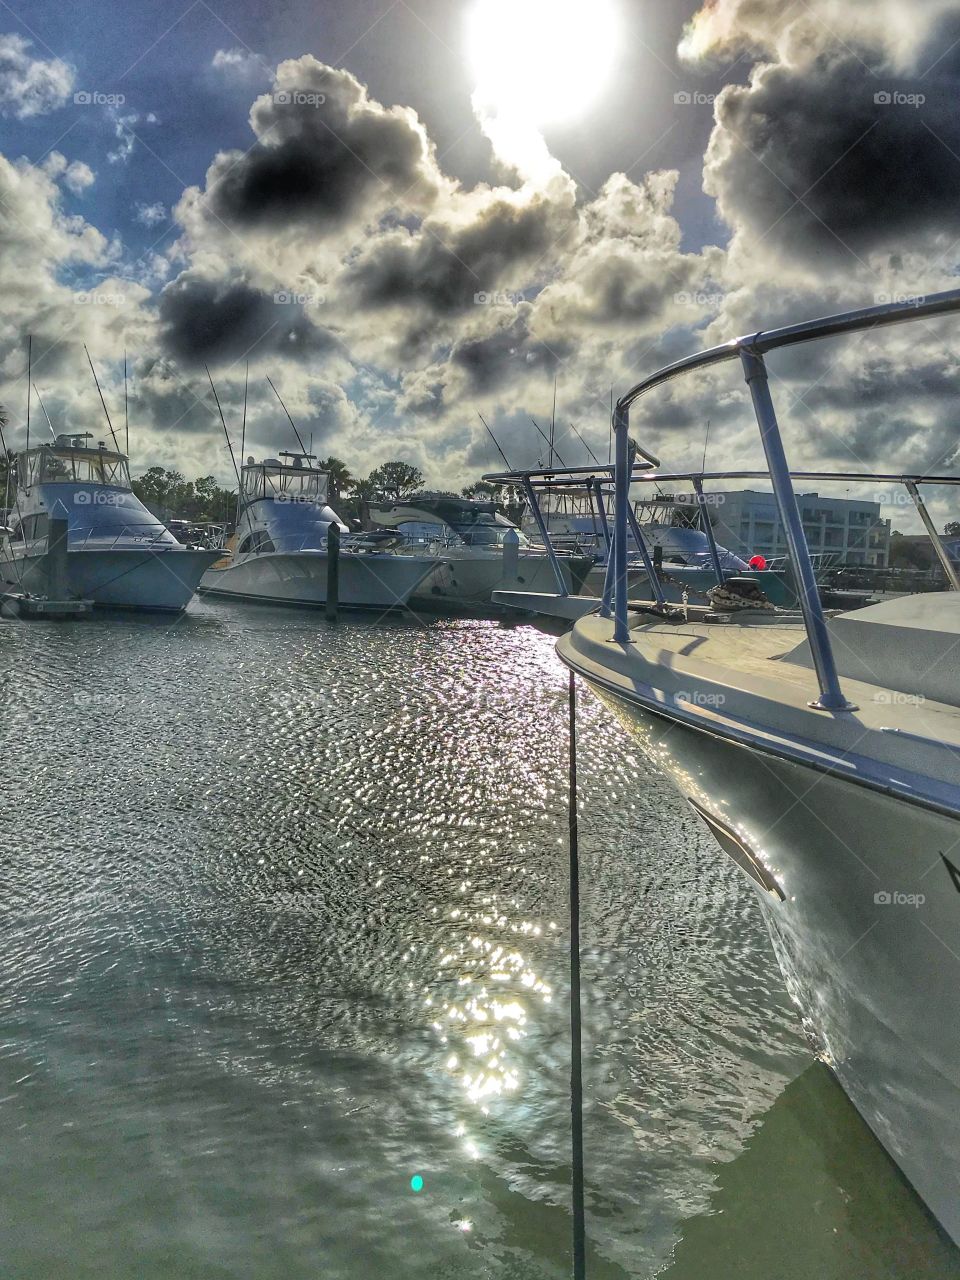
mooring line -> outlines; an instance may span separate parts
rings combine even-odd
[[[570,983],[571,1063],[570,1082],[572,1162],[573,1270],[574,1280],[586,1280],[583,1133],[582,1045],[580,970],[580,923],[576,722],[576,684],[572,668],[569,674],[569,793],[568,812],[570,900]]]

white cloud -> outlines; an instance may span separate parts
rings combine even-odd
[[[167,215],[166,208],[162,202],[157,202],[150,204],[139,202],[136,207],[136,221],[149,228],[158,225],[166,219]]]
[[[73,194],[79,196],[95,182],[95,175],[91,168],[83,161],[74,161],[67,166],[63,176],[64,183]]]
[[[43,59],[30,55],[31,42],[15,34],[0,35],[0,114],[25,119],[50,112],[64,105],[74,88],[74,69],[60,58]]]
[[[231,78],[247,80],[259,79],[263,80],[270,77],[270,69],[264,58],[248,49],[236,47],[229,49],[218,49],[211,60],[211,67]]]

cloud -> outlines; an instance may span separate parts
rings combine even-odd
[[[33,57],[30,52],[31,42],[15,34],[0,35],[0,115],[24,119],[48,113],[63,106],[72,92],[74,85],[74,68],[59,58],[44,59]]]
[[[167,219],[167,209],[162,202],[149,203],[137,202],[135,221],[149,228],[156,226]]]
[[[413,110],[401,107],[386,108],[369,97],[364,86],[347,71],[328,68],[309,55],[279,64],[273,93],[258,97],[249,116],[257,140],[251,150],[220,153],[210,167],[199,207],[229,228],[272,231],[294,227],[321,231],[343,225],[359,214],[372,214],[396,204],[411,209],[428,205],[444,184],[429,137]]]
[[[217,49],[211,61],[211,67],[232,79],[244,81],[256,79],[263,79],[269,75],[269,66],[262,56],[244,48],[234,47],[230,49]]]
[[[212,281],[187,272],[163,289],[159,303],[160,339],[166,352],[182,363],[192,365],[234,362],[248,356],[281,355],[294,360],[314,358],[333,352],[338,344],[330,332],[307,317],[304,305],[292,299],[291,294],[280,292],[271,296],[242,281]]]

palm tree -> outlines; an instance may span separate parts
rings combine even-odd
[[[318,460],[317,467],[328,474],[331,500],[336,504],[341,498],[342,494],[354,485],[354,479],[345,463],[333,455],[327,458]]]

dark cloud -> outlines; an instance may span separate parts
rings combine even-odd
[[[338,226],[376,202],[385,208],[397,200],[415,207],[435,195],[441,180],[429,139],[413,110],[397,107],[386,109],[368,97],[366,89],[347,71],[328,68],[309,55],[280,65],[274,92],[256,100],[250,118],[258,140],[248,152],[220,153],[207,173],[206,204],[214,216],[231,227],[275,230],[297,225],[324,229]]]
[[[271,295],[254,288],[242,281],[220,282],[185,273],[163,290],[159,303],[160,335],[163,348],[168,355],[187,364],[233,362],[247,355],[252,357],[275,354],[301,360],[331,352],[338,344],[329,331],[313,323],[306,315],[304,306],[290,300],[293,295],[283,292]]]
[[[572,209],[565,203],[537,193],[526,200],[494,198],[464,225],[452,226],[429,221],[413,234],[398,230],[380,237],[357,261],[345,280],[359,304],[370,308],[397,305],[423,308],[437,315],[446,315],[477,305],[497,305],[496,293],[507,290],[513,303],[526,280],[525,271],[550,252],[573,226]]]
[[[717,123],[705,159],[705,191],[716,196],[726,222],[789,256],[818,257],[851,265],[873,251],[944,233],[960,233],[960,116],[955,109],[959,84],[955,56],[944,57],[928,76],[891,76],[876,50],[828,51],[798,65],[778,64],[759,66],[747,87],[728,87],[716,102]],[[960,34],[942,26],[920,63],[927,66]]]
[[[520,307],[517,317],[488,335],[466,338],[455,344],[450,355],[450,364],[466,372],[471,390],[480,393],[487,393],[520,376],[526,377],[554,373],[573,353],[576,347],[576,339],[561,339],[548,345],[536,338],[529,328],[529,307]]]

